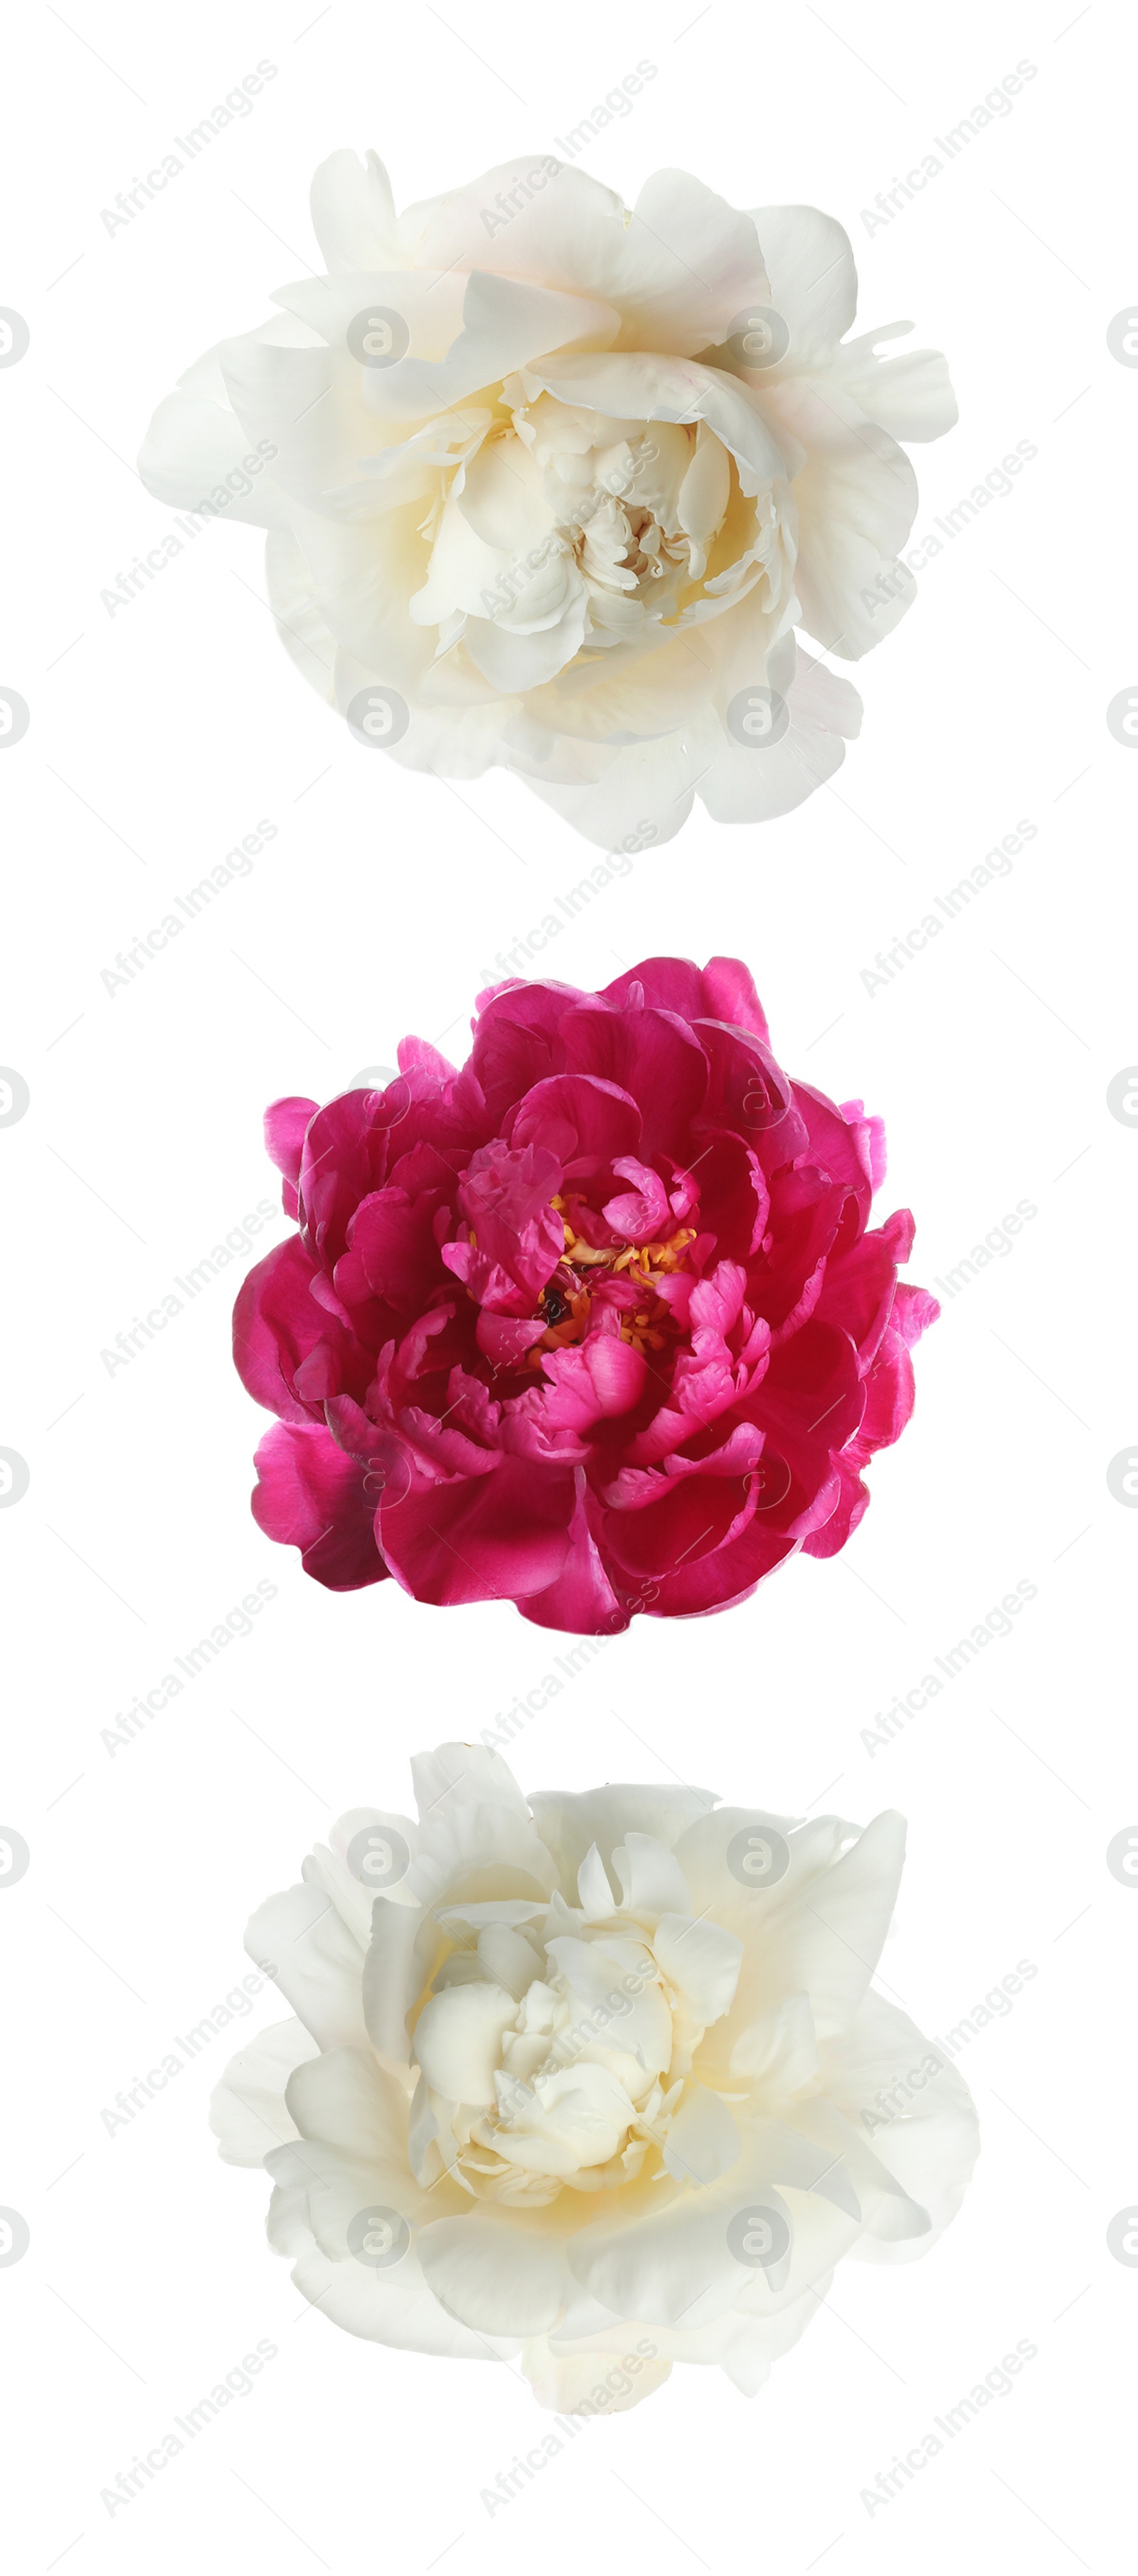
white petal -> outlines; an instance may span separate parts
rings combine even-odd
[[[345,347],[337,351],[324,346],[283,347],[254,332],[225,342],[218,353],[228,398],[252,448],[260,440],[276,451],[271,460],[274,483],[294,497],[317,505],[325,489],[355,480],[357,459],[380,448],[384,440],[361,400],[361,370]]]
[[[529,279],[566,291],[611,299],[628,268],[625,208],[616,194],[580,170],[552,164],[553,157],[536,153],[496,167],[447,195],[408,208],[400,219],[400,241],[418,266],[449,270],[452,266]],[[522,199],[500,211],[498,199]]]
[[[651,1833],[670,1850],[693,1820],[715,1807],[716,1793],[685,1786],[609,1784],[586,1792],[536,1791],[529,1802],[538,1831],[555,1859],[561,1891],[572,1903],[576,1894],[579,1868],[594,1841],[606,1866],[616,1846],[630,1829]]]
[[[353,152],[341,148],[322,163],[313,179],[310,199],[313,228],[329,271],[382,269],[392,263],[401,265],[395,212],[388,175],[373,151],[362,165]]]
[[[389,257],[378,268],[349,270],[330,277],[311,277],[277,289],[272,300],[307,325],[309,330],[340,357],[348,347],[357,372],[353,380],[362,402],[373,418],[383,405],[372,400],[388,368],[367,366],[361,377],[358,371],[364,362],[349,340],[350,327],[377,307],[385,314],[394,313],[405,326],[418,358],[443,359],[461,330],[465,280],[415,272],[391,266]]]
[[[477,391],[496,386],[508,373],[543,353],[578,347],[584,342],[606,348],[616,336],[619,317],[607,304],[521,283],[515,278],[477,274],[467,278],[463,306],[463,328],[442,360],[423,359],[416,352],[414,339],[407,355],[388,367],[370,371],[366,396],[377,417],[391,421],[423,420],[445,411]]]
[[[735,1995],[743,1953],[743,1941],[718,1923],[670,1912],[659,1919],[653,1938],[653,1952],[665,1976],[683,1995],[696,2018],[707,2028],[728,2011]]]
[[[179,391],[165,398],[154,414],[138,458],[138,472],[148,491],[161,501],[211,517],[241,521],[271,529],[287,527],[287,505],[272,476],[272,467],[251,450],[249,437],[233,410]],[[244,460],[253,452],[257,471],[250,473]]]
[[[924,2251],[931,2242],[931,2223],[927,2211],[907,2193],[860,2132],[829,2101],[818,2099],[796,2105],[795,2124],[816,2143],[841,2160],[841,2168],[848,2175],[867,2235],[889,2248],[904,2244],[911,2253]]]
[[[419,1818],[424,1827],[444,1809],[451,1813],[456,1806],[497,1804],[528,1820],[527,1804],[511,1771],[497,1752],[462,1742],[452,1742],[411,1757],[411,1769]]]
[[[869,418],[900,440],[917,444],[943,435],[956,424],[959,414],[944,355],[920,349],[901,353],[894,358],[882,359],[875,354],[877,344],[912,328],[911,324],[896,324],[846,344],[838,356],[837,369],[843,389]]]
[[[417,2250],[424,2277],[440,2304],[463,2323],[491,2334],[531,2336],[543,2332],[557,2319],[567,2273],[561,2244],[534,2231],[472,2212],[468,2217],[443,2219],[421,2230]]]
[[[487,1924],[479,1933],[477,1948],[478,1965],[484,1980],[502,1987],[520,2001],[534,1980],[541,1976],[543,1964],[534,1945],[519,1932],[500,1922]]]
[[[726,451],[718,439],[701,422],[695,453],[683,479],[678,497],[677,511],[679,527],[705,544],[717,529],[726,510],[730,492],[730,475]]]
[[[791,2100],[812,2083],[818,2073],[819,2059],[813,2020],[807,1995],[798,1992],[751,2021],[734,2041],[729,2062],[730,2075],[747,2080],[768,2104]]]
[[[688,1915],[692,1904],[682,1869],[666,1846],[650,1833],[628,1830],[625,1840],[614,1849],[613,1862],[621,1885],[623,1910],[654,1927],[662,1914]]]
[[[477,617],[491,615],[498,590],[513,568],[513,556],[488,545],[461,507],[461,495],[452,489],[443,509],[431,549],[426,580],[411,596],[408,607],[415,624],[423,627],[436,626],[458,607]]]
[[[904,1858],[905,1825],[902,1817],[887,1812],[872,1823],[840,1861],[803,1881],[794,1880],[785,1898],[778,1885],[765,1896],[758,1890],[747,1900],[758,1910],[753,1948],[749,1943],[736,2014],[740,2031],[755,2014],[800,1991],[807,1993],[820,2043],[847,2027],[866,1996],[893,1911]]]
[[[651,353],[628,351],[605,355],[582,354],[526,367],[525,382],[542,386],[569,403],[586,403],[616,419],[635,421],[706,422],[736,459],[744,491],[751,496],[785,473],[785,463],[776,432],[741,385],[723,371]]]
[[[622,296],[622,309],[636,325],[637,344],[655,349],[695,352],[718,342],[735,317],[751,303],[769,303],[769,281],[755,218],[732,207],[701,180],[674,168],[653,174],[639,193],[629,229],[629,252],[641,272]]]
[[[420,1952],[437,1947],[433,1926],[418,1909],[379,1896],[373,1907],[371,1940],[362,1971],[362,2005],[370,2040],[379,2053],[397,2064],[407,2064],[411,2054],[406,2017],[418,1997],[431,1966]]]
[[[261,1968],[272,1967],[277,1985],[321,2047],[367,2045],[362,2006],[363,1952],[322,1888],[306,1883],[273,1896],[252,1916],[245,1935],[246,1950]]]
[[[371,2051],[342,2048],[326,2050],[298,2067],[288,2083],[287,2106],[301,2136],[335,2145],[359,2161],[405,2165],[407,2156],[408,2097],[406,2089],[377,2064]]]
[[[486,546],[516,557],[540,545],[551,533],[551,512],[545,497],[542,477],[523,441],[513,433],[485,439],[464,469],[457,505]]]
[[[294,532],[308,569],[316,602],[338,645],[362,663],[370,676],[393,687],[409,698],[420,692],[430,676],[435,638],[413,622],[408,603],[424,582],[429,562],[429,547],[420,532],[421,506],[417,501],[392,510],[370,522],[362,542],[360,528],[294,501],[291,514]]]
[[[430,2087],[448,2098],[474,2105],[491,2105],[495,2099],[494,2072],[500,2064],[503,2034],[516,2020],[517,2000],[500,1986],[474,1982],[446,1988],[426,2001],[414,2033],[414,2054]]]
[[[739,2129],[727,2105],[715,2093],[695,2084],[688,2089],[672,2121],[663,2150],[664,2164],[675,2179],[704,2187],[716,2181],[737,2163],[742,2145]]]
[[[469,617],[464,641],[472,659],[492,686],[508,695],[540,689],[570,663],[584,640],[588,603],[585,585],[578,580],[564,616],[538,632],[516,632],[502,623]]]
[[[597,1847],[594,1841],[582,1862],[578,1874],[578,1893],[581,1908],[588,1919],[604,1922],[617,1910],[616,1900]]]
[[[309,569],[290,529],[271,533],[266,546],[266,585],[280,640],[299,670],[328,702],[335,701],[336,643],[319,607]]]
[[[727,738],[718,709],[707,711],[697,740],[704,751],[697,791],[709,814],[718,822],[762,822],[796,809],[837,771],[844,759],[844,739],[858,735],[863,704],[852,686],[798,648],[795,679],[780,690],[791,714],[789,728],[773,746],[759,750],[743,749]],[[765,685],[776,686],[772,676]]]
[[[943,2050],[920,2033],[906,2015],[884,1997],[870,1991],[849,2028],[822,2047],[820,2066],[823,2089],[856,2128],[868,2137],[875,2156],[930,2217],[931,2235],[907,2251],[919,2252],[935,2240],[960,2205],[980,2147],[975,2105],[957,2068],[945,2060]],[[905,2247],[881,2249],[864,2243],[858,2250],[869,2259],[906,2259]]]
[[[292,2276],[297,2289],[334,2323],[352,2333],[390,2347],[454,2359],[488,2361],[507,2358],[520,2348],[517,2337],[500,2341],[463,2326],[440,2306],[424,2279],[414,2252],[390,2271],[376,2271],[351,2259],[335,2263],[318,2251],[296,2264]]]
[[[679,2189],[667,2196],[657,2183],[652,2214],[583,2231],[566,2249],[575,2277],[618,2314],[646,2318],[650,2324],[700,2326],[734,2306],[750,2313],[768,2313],[773,2304],[786,2305],[845,2252],[861,2230],[860,2213],[849,2180],[832,2154],[779,2123],[759,2121],[748,2129],[743,2155],[727,2174],[703,2189]],[[773,2209],[787,2218],[791,2232],[789,2256],[767,2271],[736,2250],[739,2217],[755,2208]]]
[[[671,2360],[661,2358],[649,2335],[635,2335],[635,2329],[618,2327],[618,2350],[589,2349],[569,2356],[552,2350],[547,2339],[530,2341],[523,2350],[521,2365],[541,2406],[560,2415],[588,2418],[627,2411],[659,2388],[671,2373]]]
[[[812,207],[792,206],[756,210],[754,218],[770,282],[769,306],[781,316],[790,330],[790,345],[785,359],[765,373],[770,377],[811,368],[826,362],[856,317],[857,276],[849,237],[834,219]]]
[[[708,765],[708,753],[676,733],[658,741],[640,742],[616,752],[595,785],[562,785],[538,774],[528,775],[527,783],[540,800],[562,816],[578,833],[607,852],[623,845],[632,850],[661,847],[678,833],[691,810],[700,774]]]
[[[298,2066],[318,2053],[316,2044],[300,2020],[292,2019],[262,2031],[230,2061],[211,2097],[210,2126],[218,2139],[221,2158],[235,2165],[261,2167],[266,2152],[300,2134],[285,2102],[285,2085]]]
[[[606,744],[627,742],[638,736],[648,743],[682,733],[686,741],[690,725],[716,692],[718,675],[713,655],[687,635],[673,635],[660,624],[649,624],[634,633],[629,645],[618,645],[601,660],[579,662],[564,672],[549,691],[530,700],[530,713],[557,733]]]
[[[915,595],[914,576],[896,562],[898,551],[910,532],[918,498],[914,470],[896,440],[866,417],[834,379],[822,382],[794,379],[764,389],[760,400],[775,425],[788,428],[807,450],[807,462],[793,480],[799,519],[799,547],[795,576],[804,627],[827,648],[850,660],[869,650],[895,626]]]

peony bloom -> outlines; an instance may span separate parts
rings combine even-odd
[[[649,179],[633,212],[585,171],[532,155],[397,217],[383,166],[339,151],[315,175],[312,218],[328,273],[280,289],[275,317],[203,355],[156,412],[139,460],[143,482],[162,501],[267,527],[269,597],[286,650],[363,741],[412,768],[463,779],[506,766],[591,840],[614,845],[647,815],[659,842],[680,829],[697,791],[715,820],[750,823],[788,812],[837,769],[862,712],[854,690],[795,648],[798,624],[828,651],[856,660],[891,630],[915,593],[914,577],[897,559],[916,512],[916,477],[899,443],[938,437],[957,417],[943,358],[926,352],[879,358],[876,345],[912,328],[899,323],[850,340],[858,287],[850,242],[834,219],[805,206],[739,213],[697,179],[672,170]]]
[[[798,1548],[823,1557],[842,1547],[869,1502],[859,1470],[904,1428],[914,1401],[909,1347],[939,1310],[927,1292],[897,1282],[914,1230],[906,1211],[867,1232],[871,1197],[886,1168],[881,1123],[781,1073],[749,972],[735,960],[650,959],[595,995],[554,983],[509,982],[481,996],[470,1059],[459,1073],[417,1038],[399,1046],[400,1074],[381,1090],[350,1090],[322,1109],[306,1098],[277,1102],[265,1127],[299,1231],[248,1274],[234,1310],[234,1357],[248,1391],[283,1419],[258,1449],[254,1514],[267,1536],[299,1546],[306,1571],[336,1590],[392,1576],[417,1599],[439,1605],[509,1597],[537,1625],[611,1635],[640,1611],[675,1617],[726,1608]]]
[[[630,2406],[661,2383],[675,2360],[718,2364],[750,2395],[816,2312],[842,2255],[895,2263],[927,2250],[959,2206],[978,2150],[974,2107],[959,2073],[870,1982],[892,1914],[903,1860],[904,1821],[887,1812],[863,1831],[832,1816],[797,1823],[684,1786],[605,1786],[585,1793],[537,1792],[527,1804],[498,1754],[453,1743],[412,1762],[420,1822],[370,1808],[351,1812],[304,1865],[304,1882],[269,1900],[247,1927],[249,1955],[271,1970],[300,2017],[264,2032],[231,2063],[214,2097],[213,2124],[227,2161],[266,2167],[275,2185],[267,2226],[273,2248],[296,2258],[295,2285],[341,2327],[393,2347],[475,2360],[518,2355],[541,2403],[569,2413]]]

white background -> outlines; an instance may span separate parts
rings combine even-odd
[[[8,2094],[0,2195],[30,2226],[29,2251],[0,2274],[6,2349],[4,2519],[21,2571],[490,2567],[826,2568],[1123,2567],[1133,2491],[1119,2485],[1138,2275],[1107,2251],[1107,2224],[1138,2195],[1125,2103],[1138,1894],[1107,1871],[1106,1844],[1138,1819],[1125,1662],[1103,1648],[1132,1571],[1138,1521],[1107,1489],[1107,1464],[1138,1435],[1128,1304],[1136,1134],[1107,1111],[1107,1082],[1137,1058],[1128,827],[1138,760],[1107,731],[1106,705],[1138,679],[1131,500],[1138,379],[1105,340],[1138,284],[1123,212],[1135,76],[1121,10],[1039,7],[626,7],[200,7],[193,12],[29,3],[7,35],[4,302],[27,316],[31,348],[0,376],[9,523],[0,676],[30,703],[31,728],[0,760],[8,858],[1,1056],[31,1087],[28,1114],[0,1132],[7,1292],[0,1439],[29,1463],[28,1494],[3,1513],[8,1742],[1,1812],[32,1849],[27,1875],[1,1890]],[[591,988],[652,951],[747,958],[788,1069],[885,1114],[892,1160],[880,1207],[913,1206],[917,1281],[944,1276],[1023,1198],[1038,1213],[955,1297],[918,1354],[915,1422],[873,1469],[870,1515],[838,1560],[794,1563],[722,1620],[634,1624],[519,1737],[513,1763],[525,1787],[675,1776],[792,1812],[907,1813],[911,1856],[883,1976],[926,2032],[944,2035],[1024,1958],[1037,1974],[959,2053],[982,2116],[983,2156],[962,2214],[929,2261],[897,2272],[845,2265],[810,2331],[751,2403],[714,2370],[682,2369],[639,2410],[589,2429],[492,2518],[480,2493],[549,2427],[516,2373],[397,2354],[353,2340],[304,2307],[261,2233],[267,2186],[216,2161],[205,2106],[230,2047],[280,2014],[272,1993],[122,2129],[99,2114],[238,1982],[244,1920],[349,1803],[406,1804],[409,1749],[483,1728],[549,1671],[559,1643],[501,1605],[434,1613],[385,1586],[338,1598],[260,1536],[247,1511],[258,1416],[229,1366],[228,1307],[248,1252],[113,1376],[99,1354],[277,1186],[260,1147],[262,1105],[284,1091],[328,1096],[415,1029],[460,1058],[480,974],[597,855],[502,773],[456,791],[361,752],[286,661],[266,615],[258,534],[218,524],[114,618],[99,595],[173,524],[132,470],[150,411],[200,349],[263,318],[270,291],[314,262],[307,182],[330,149],[377,147],[405,204],[565,132],[644,56],[658,77],[581,158],[630,202],[655,167],[689,167],[741,206],[805,199],[846,223],[862,274],[859,328],[905,316],[950,356],[962,424],[918,462],[916,541],[1023,440],[1038,456],[924,570],[906,623],[857,673],[867,721],[832,789],[763,830],[692,821],[564,932],[551,971]],[[248,876],[112,999],[100,971],[264,816],[279,835]],[[101,1732],[260,1579],[278,1587],[252,1631],[117,1754]],[[1023,817],[1038,836],[942,938],[870,997],[861,972]],[[264,56],[278,78],[159,198],[110,235],[99,215]],[[99,2494],[262,2338],[278,2350],[255,2384],[113,2517]],[[1015,1625],[884,1748],[862,1731],[1021,1580],[1037,1590]],[[861,2493],[1023,2339],[1037,2350],[1013,2385],[873,2514]],[[870,232],[862,214],[1024,58],[1037,76],[919,195]]]

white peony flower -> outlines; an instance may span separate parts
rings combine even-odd
[[[143,482],[163,501],[268,527],[268,594],[287,650],[358,735],[410,767],[462,779],[507,766],[586,836],[604,845],[670,839],[699,795],[717,821],[754,822],[789,811],[837,769],[862,712],[852,687],[795,649],[796,624],[842,658],[856,659],[889,632],[914,596],[914,576],[896,560],[916,511],[916,477],[898,442],[939,436],[957,417],[943,357],[876,354],[907,322],[845,341],[856,311],[856,276],[849,238],[832,218],[802,206],[740,213],[690,175],[666,170],[648,181],[633,212],[596,180],[551,158],[521,159],[397,218],[383,165],[339,151],[315,175],[312,216],[328,273],[279,290],[280,314],[202,357],[157,411],[139,460]]]
[[[304,1883],[268,1901],[247,1929],[249,1955],[272,1968],[300,2018],[269,2030],[233,2060],[214,2097],[213,2123],[228,2161],[265,2166],[276,2183],[267,2224],[272,2245],[295,2259],[297,2288],[347,2330],[391,2346],[471,2360],[519,2355],[541,2403],[564,2412],[633,2404],[667,2377],[674,2359],[717,2364],[749,2395],[812,2317],[843,2254],[901,2261],[929,2247],[959,2205],[978,2149],[976,2118],[964,2081],[903,2014],[870,1986],[903,1866],[903,1820],[887,1813],[863,1831],[829,1816],[797,1825],[687,1787],[621,1786],[523,1796],[498,1754],[454,1743],[413,1761],[419,1822],[368,1808],[350,1813],[304,1866]]]

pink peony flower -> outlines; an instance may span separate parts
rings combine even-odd
[[[939,1310],[930,1294],[897,1281],[914,1232],[906,1211],[867,1232],[871,1198],[886,1169],[882,1123],[781,1073],[749,972],[735,960],[644,962],[596,995],[558,984],[511,981],[480,995],[471,1057],[459,1072],[418,1038],[399,1046],[400,1073],[381,1090],[275,1103],[265,1129],[299,1232],[252,1270],[236,1302],[234,1355],[246,1388],[281,1419],[259,1446],[253,1512],[266,1535],[301,1548],[304,1569],[335,1591],[392,1576],[417,1599],[439,1605],[508,1597],[535,1624],[590,1634],[623,1630],[638,1610],[665,1617],[704,1614],[737,1602],[796,1550],[827,1557],[843,1545],[870,1500],[859,1471],[901,1433],[913,1406],[910,1347]]]

